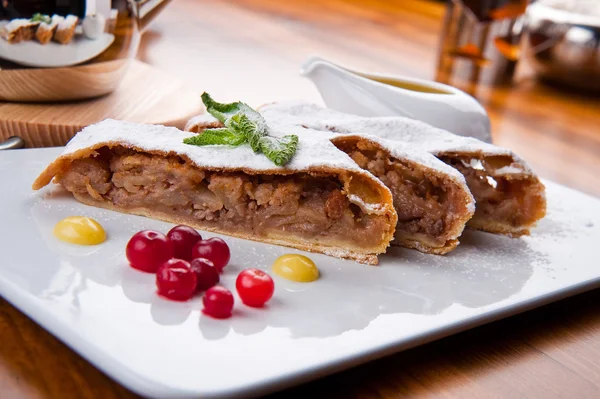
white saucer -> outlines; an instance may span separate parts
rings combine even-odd
[[[78,64],[87,61],[105,51],[113,42],[115,38],[111,33],[102,33],[104,34],[95,40],[86,39],[83,35],[77,34],[69,44],[65,45],[54,42],[43,45],[35,40],[12,44],[3,39],[0,39],[0,58],[25,66],[46,68],[55,67],[64,67]],[[0,24],[0,28],[8,22],[3,20]]]

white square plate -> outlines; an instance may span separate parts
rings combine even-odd
[[[0,151],[0,179],[3,188],[0,203],[0,294],[107,374],[134,391],[151,397],[217,397],[261,394],[296,384],[562,298],[600,285],[600,268],[597,251],[600,240],[600,200],[548,182],[549,213],[530,237],[515,239],[466,230],[459,248],[447,256],[425,255],[412,250],[394,249],[381,258],[381,267],[372,267],[310,253],[323,275],[316,283],[295,283],[276,278],[276,293],[267,309],[250,309],[237,302],[234,317],[227,320],[215,320],[200,314],[200,298],[181,304],[159,298],[154,291],[154,276],[128,268],[123,250],[131,235],[141,229],[169,230],[170,224],[81,205],[55,186],[33,193],[29,186],[41,170],[60,153],[60,149]],[[221,281],[232,290],[237,273],[244,268],[257,267],[268,270],[275,257],[298,250],[224,237],[232,248],[232,259]],[[53,224],[68,215],[86,215],[98,220],[107,230],[109,239],[100,246],[79,247],[58,242],[52,235]]]

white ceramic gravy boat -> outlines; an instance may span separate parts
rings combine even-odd
[[[355,71],[345,68],[319,57],[311,57],[302,65],[301,74],[312,80],[318,89],[327,107],[343,112],[364,116],[402,116],[421,121],[449,131],[458,135],[474,137],[491,144],[490,121],[485,109],[471,96],[453,87],[436,82],[400,76],[365,73]]]

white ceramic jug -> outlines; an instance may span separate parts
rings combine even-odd
[[[458,135],[474,137],[486,142],[491,142],[490,121],[485,109],[471,96],[453,87],[437,82],[392,75],[370,74],[350,70],[318,57],[311,57],[302,65],[301,74],[314,82],[326,104],[331,109],[362,116],[402,116],[422,121],[434,126],[447,130]]]

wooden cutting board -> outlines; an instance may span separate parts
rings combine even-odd
[[[187,89],[181,81],[147,64],[134,60],[121,84],[112,94],[91,100],[77,102],[44,104],[38,103],[0,103],[0,143],[12,136],[18,136],[25,140],[26,147],[44,147],[65,145],[74,134],[85,126],[107,118],[119,119],[128,121],[168,125],[183,128],[189,118],[202,112],[200,93]]]

